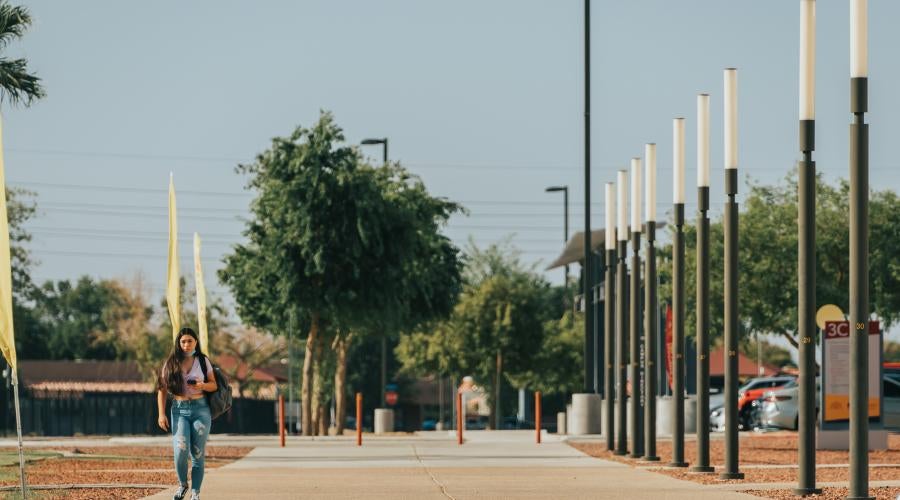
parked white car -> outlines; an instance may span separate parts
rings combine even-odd
[[[761,414],[761,422],[764,427],[772,427],[796,430],[798,426],[798,403],[799,387],[795,381],[780,389],[767,392],[764,398]],[[893,429],[900,429],[900,374],[892,373],[885,373],[883,377],[883,420],[884,426]]]

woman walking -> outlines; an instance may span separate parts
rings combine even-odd
[[[189,457],[191,464],[190,500],[199,500],[199,492],[203,481],[205,457],[205,447],[211,424],[211,413],[204,392],[216,392],[217,386],[212,365],[201,351],[197,334],[191,328],[182,328],[177,335],[172,353],[168,357],[162,368],[158,384],[158,424],[165,432],[171,429],[173,436],[174,460],[179,486],[174,496],[174,500],[183,500],[188,490],[188,473],[187,466]],[[165,414],[167,394],[172,394],[171,421]]]

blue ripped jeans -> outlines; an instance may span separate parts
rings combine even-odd
[[[180,484],[187,485],[188,473],[187,466],[189,457],[191,462],[191,489],[199,492],[203,480],[205,460],[205,448],[211,424],[211,415],[206,398],[191,400],[173,400],[171,408],[171,418],[170,423],[173,435],[174,460],[177,477]]]

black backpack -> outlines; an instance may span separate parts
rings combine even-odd
[[[213,368],[214,374],[217,385],[217,390],[211,393],[207,392],[204,393],[209,406],[212,419],[215,419],[230,410],[232,406],[232,392],[227,378],[218,366],[209,361]],[[200,366],[204,376],[204,382],[208,382],[207,371],[205,360],[210,358],[201,355]]]

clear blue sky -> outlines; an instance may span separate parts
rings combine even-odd
[[[207,288],[226,297],[214,274],[229,246],[240,240],[250,196],[233,167],[266,148],[271,138],[316,121],[320,109],[332,111],[352,144],[366,137],[389,137],[391,157],[422,177],[432,192],[465,203],[472,215],[454,219],[446,232],[462,246],[471,235],[480,246],[510,234],[528,261],[552,261],[562,247],[562,198],[543,191],[547,185],[568,184],[571,190],[571,231],[583,229],[583,5],[581,1],[415,1],[119,2],[25,1],[35,20],[33,29],[6,53],[25,56],[46,85],[48,97],[28,109],[4,108],[7,182],[38,192],[39,216],[31,222],[37,279],[129,276],[141,270],[160,298],[165,280],[167,180],[172,170],[179,193],[182,273],[192,279],[190,235],[196,230],[203,235]],[[714,211],[722,205],[722,68],[739,67],[740,173],[768,183],[784,177],[797,158],[799,2],[786,0],[595,0],[592,4],[592,170],[594,227],[602,227],[603,185],[649,142],[658,142],[660,216],[671,206],[671,118],[687,117],[687,214],[692,214],[695,186],[695,94],[711,92],[712,196]],[[818,4],[817,163],[830,179],[845,177],[848,167],[849,9],[847,1],[823,1]],[[900,97],[892,91],[900,82],[895,48],[900,46],[900,1],[870,1],[870,62],[871,184],[878,189],[897,189],[900,179],[890,146],[900,131]],[[365,153],[380,161],[381,149],[367,146]],[[562,273],[554,270],[547,278],[560,283]]]

